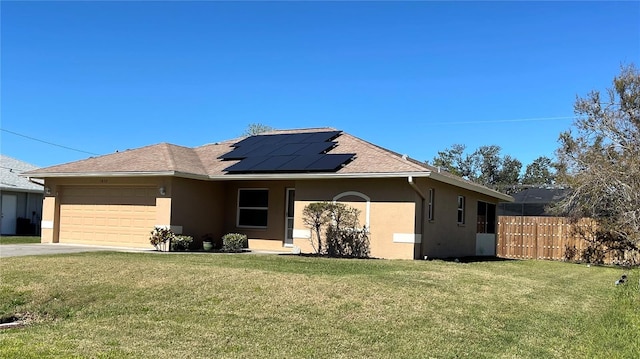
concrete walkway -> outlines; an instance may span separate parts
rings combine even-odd
[[[58,254],[67,253],[76,253],[98,251],[110,251],[133,252],[153,252],[153,249],[141,249],[135,248],[113,247],[95,246],[85,245],[59,244],[36,244],[12,244],[0,245],[0,258],[19,256],[40,255]]]

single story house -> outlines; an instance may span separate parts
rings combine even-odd
[[[175,232],[198,237],[208,234],[218,237],[231,232],[247,234],[250,249],[277,250],[297,247],[304,253],[313,251],[310,242],[311,231],[303,222],[303,209],[310,203],[324,201],[342,202],[361,210],[361,222],[370,229],[371,256],[383,258],[420,259],[426,257],[496,255],[496,209],[499,202],[513,200],[509,196],[471,182],[332,128],[282,130],[191,148],[163,143],[32,171],[26,175],[45,180],[44,213],[42,223],[42,243],[76,243],[149,248],[149,233],[156,226],[171,228]]]
[[[43,184],[32,181],[20,175],[24,172],[37,169],[37,166],[4,155],[0,155],[0,205],[1,209],[0,234],[5,235],[35,235],[39,234],[39,228],[42,216],[43,190]]]

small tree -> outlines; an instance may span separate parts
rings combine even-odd
[[[329,221],[328,212],[329,202],[315,202],[306,206],[303,210],[303,221],[313,232],[310,238],[311,244],[316,254],[321,254],[323,249],[322,242],[322,227]]]

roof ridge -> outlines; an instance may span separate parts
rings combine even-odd
[[[167,160],[170,169],[174,171],[176,170],[176,163],[175,163],[173,151],[171,151],[171,149],[170,144],[166,142],[163,142],[158,145],[162,148],[165,155],[165,160]]]
[[[297,128],[279,129],[275,129],[256,134],[257,135],[270,135],[274,134],[283,133],[281,132],[287,133],[299,131],[305,131],[301,133],[304,133],[318,131],[337,131],[344,132],[342,131],[332,127],[309,127],[305,128]],[[248,136],[244,136],[246,137],[250,137],[250,135]]]
[[[179,148],[186,150],[197,159],[198,162],[197,165],[202,173],[206,173],[205,167],[195,147],[190,147],[173,144],[164,142],[165,148],[169,155],[169,162],[170,168],[174,171],[180,171],[180,164],[177,163],[175,150]]]

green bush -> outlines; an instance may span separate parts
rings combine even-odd
[[[226,252],[238,252],[242,251],[242,249],[247,247],[247,236],[243,234],[235,233],[228,233],[222,237],[223,245],[222,250]]]
[[[172,251],[185,251],[189,250],[191,245],[193,241],[193,237],[191,236],[181,235],[177,235],[171,240],[170,249]]]
[[[313,234],[310,238],[311,244],[317,254],[325,254],[331,257],[347,257],[368,258],[370,254],[370,241],[368,228],[360,226],[358,219],[360,214],[360,211],[345,204],[339,203],[320,202],[318,203],[312,203],[306,206],[303,211],[303,222],[311,229]]]

